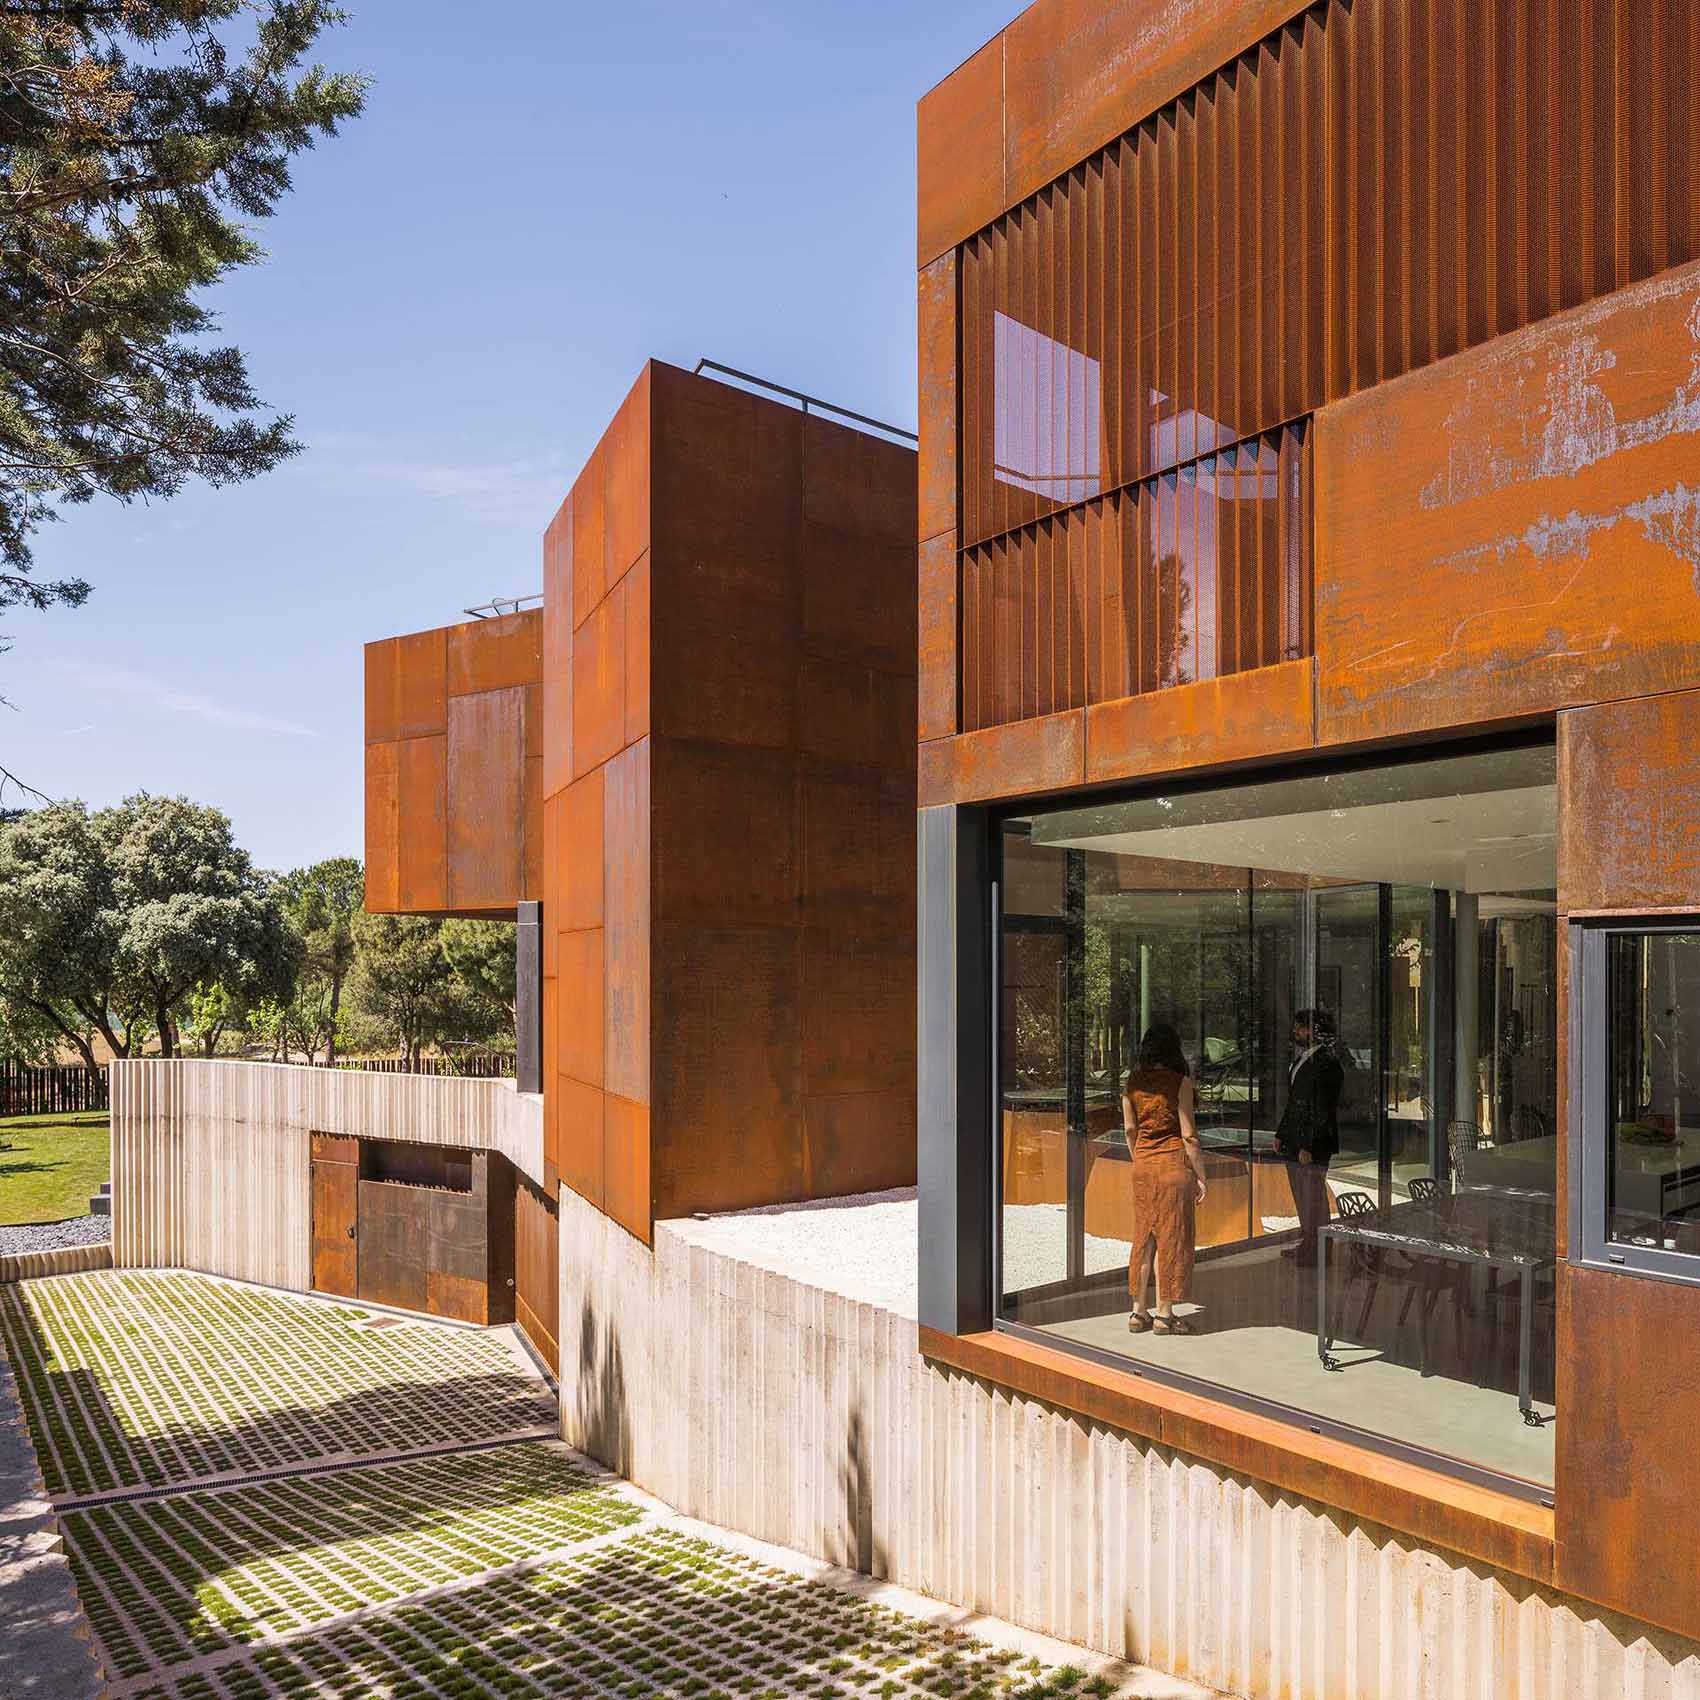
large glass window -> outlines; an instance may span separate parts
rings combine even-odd
[[[1556,940],[1553,749],[1546,744],[1161,795],[1005,820],[1001,836],[1000,1314],[1004,1321],[1413,1449],[1542,1486],[1552,1477]],[[1700,935],[1696,935],[1693,1008],[1700,1016]],[[1136,1304],[1142,1251],[1155,1268]]]

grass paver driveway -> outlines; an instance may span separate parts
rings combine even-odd
[[[1119,1693],[1112,1679],[868,1600],[820,1580],[806,1562],[682,1519],[553,1441],[512,1435],[553,1415],[545,1385],[527,1371],[506,1330],[466,1331],[184,1274],[102,1272],[0,1287],[0,1331],[59,1513],[68,1558],[115,1700],[259,1700],[312,1695],[364,1700],[473,1700],[525,1696],[757,1700],[849,1696],[867,1700],[1020,1700]]]
[[[60,1497],[266,1471],[325,1458],[486,1441],[555,1425],[555,1407],[542,1382],[525,1370],[505,1332],[447,1328],[427,1320],[375,1319],[366,1311],[183,1273],[103,1271],[0,1286],[0,1338],[12,1363],[49,1495]]]

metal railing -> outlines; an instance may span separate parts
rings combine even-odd
[[[704,357],[697,362],[693,375],[711,371],[789,398],[800,403],[804,412],[819,410],[869,427],[910,443],[919,442],[916,433],[867,416],[773,381],[751,374]]]

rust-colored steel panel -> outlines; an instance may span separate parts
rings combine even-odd
[[[732,925],[784,925],[795,920],[800,888],[799,828],[796,765],[791,753],[727,747],[662,744],[656,754],[653,791],[660,804],[653,845],[653,913],[656,919]],[[609,837],[610,870],[620,842],[611,814]]]
[[[907,775],[805,770],[801,777],[802,897],[806,924],[830,924],[839,919],[851,919],[871,936],[915,938],[916,825],[914,785]]]
[[[1559,795],[1558,898],[1561,911],[1700,906],[1700,691],[1684,691],[1573,710],[1559,715]]]
[[[802,1131],[800,935],[795,929],[771,927],[720,928],[690,923],[656,922],[654,929],[654,1007],[666,1013],[665,1040],[653,1057],[652,1180],[657,1214],[663,1218],[700,1209],[728,1209],[803,1197]]]
[[[889,1091],[833,1096],[805,1095],[804,1104],[803,1184],[806,1196],[823,1198],[912,1186],[916,1183],[917,1143],[916,1095],[912,1076],[907,1086]]]
[[[651,618],[656,666],[652,672],[652,726],[657,736],[790,750],[796,745],[798,716],[799,600],[793,591],[785,602],[777,602],[713,581],[672,592],[664,571],[655,589]]]
[[[486,1279],[459,1275],[434,1267],[429,1267],[426,1272],[424,1309],[430,1314],[483,1326],[490,1320],[489,1312],[490,1296]]]
[[[620,406],[603,440],[605,507],[603,580],[606,586],[613,586],[650,547],[650,398],[651,368],[648,364]]]
[[[524,768],[524,689],[514,687],[449,698],[447,748],[448,907],[458,910],[510,910],[527,895],[523,873],[525,825]]]
[[[804,415],[797,410],[714,381],[658,364],[652,366],[653,450],[652,481],[652,572],[655,576],[653,619],[660,650],[666,617],[677,611],[688,621],[701,602],[735,608],[756,601],[795,610],[797,595],[797,548],[803,517]],[[688,624],[671,623],[664,629],[678,632],[678,644],[669,646],[669,658],[682,665],[693,657]]]
[[[572,661],[573,699],[573,776],[578,778],[617,753],[625,743],[626,588],[623,580],[587,615],[574,633]]]
[[[602,1086],[604,1077],[604,932],[600,929],[560,933],[557,942],[557,1038],[555,1060],[557,1070],[587,1085]]]
[[[1700,507],[1693,480],[1700,449],[1700,264],[1687,266],[1331,408],[1318,419],[1316,619],[1320,742],[1329,743],[1476,724],[1700,683]]]
[[[603,889],[605,909],[604,1004],[604,1074],[601,1081],[609,1091],[639,1104],[650,1102],[651,848],[651,743],[647,739],[625,750],[605,768]],[[699,853],[710,854],[709,846],[699,838]]]
[[[962,66],[920,99],[917,116],[917,179],[918,263],[924,267],[1005,209],[1003,128],[1004,34],[1000,34],[970,57]]]
[[[1183,93],[1305,9],[1308,0],[1121,0],[1037,0],[1006,28],[1004,143],[1007,200],[1019,200]]]
[[[1091,782],[1176,772],[1306,750],[1314,744],[1314,663],[1307,658],[1092,706],[1086,710],[1086,779]]]
[[[366,743],[392,742],[399,736],[398,673],[400,658],[399,639],[391,638],[364,645],[364,735]]]
[[[923,542],[957,528],[957,308],[958,268],[954,248],[920,271],[918,309],[919,442],[917,453],[918,501],[918,536]]]
[[[359,1142],[357,1137],[316,1133],[310,1135],[310,1153],[312,1161],[356,1164],[359,1160]]]
[[[1035,719],[1023,720],[920,745],[918,791],[921,807],[944,802],[980,802],[1066,789],[1081,785],[1085,779],[1085,710],[1075,710]]]
[[[799,681],[799,750],[806,756],[837,764],[879,770],[891,764],[895,753],[915,743],[917,686],[914,670],[886,671],[852,659],[814,655],[803,659]]]
[[[607,594],[606,553],[606,503],[605,499],[607,444],[605,437],[589,458],[571,492],[572,534],[570,581],[570,604],[572,625],[575,631],[590,615]]]
[[[918,737],[921,741],[953,735],[958,729],[958,560],[955,531],[948,531],[921,543],[919,551],[919,650]]]
[[[447,741],[445,736],[409,738],[398,744],[398,909],[409,913],[440,911],[449,907],[447,884]]]
[[[490,1252],[487,1202],[482,1195],[444,1191],[429,1192],[429,1235],[428,1261],[432,1272],[441,1272],[457,1280],[477,1281],[481,1289],[487,1282]]]
[[[916,539],[917,489],[917,457],[914,449],[848,427],[816,413],[804,414],[804,477],[803,518],[806,523],[850,533],[862,539],[887,541],[912,549]]]
[[[396,638],[396,684],[395,735],[402,740],[446,733],[447,673],[447,627]]]
[[[429,1192],[423,1188],[376,1181],[358,1182],[359,1241],[358,1297],[365,1301],[423,1312],[427,1302],[427,1250],[429,1242]]]
[[[652,905],[656,920],[755,927],[786,925],[796,918],[799,878],[796,761],[784,751],[661,745],[656,756],[655,891]]]
[[[543,867],[544,835],[542,824],[543,763],[541,757],[528,755],[525,760],[521,788],[521,829],[522,851],[519,896],[525,900],[540,900],[543,895]],[[540,692],[528,691],[524,708],[527,730],[541,719]]]
[[[1556,1584],[1586,1598],[1690,1637],[1700,1636],[1700,1568],[1692,1561],[1691,1509],[1700,1493],[1700,1452],[1693,1440],[1700,1423],[1700,1357],[1690,1347],[1700,1325],[1700,1290],[1646,1278],[1560,1265],[1557,1355],[1559,1423],[1556,1468]]]
[[[561,837],[551,869],[555,882],[552,906],[555,915],[554,926],[562,931],[601,927],[604,920],[604,812],[605,768],[599,766],[574,783],[561,800]]]
[[[652,1240],[651,1192],[651,1127],[649,1106],[611,1093],[605,1095],[604,1144],[605,1194],[603,1208],[609,1216],[647,1244]]]
[[[365,863],[365,908],[374,913],[394,913],[399,905],[400,856],[399,837],[399,746],[392,742],[368,744],[365,755],[364,834]]]
[[[359,1167],[352,1161],[322,1159],[316,1153],[311,1164],[312,1212],[312,1276],[314,1290],[354,1298],[358,1293],[357,1191]]]
[[[647,551],[629,569],[622,586],[625,598],[624,719],[623,739],[627,746],[648,736],[651,728],[650,702],[651,616],[651,571]]]
[[[572,779],[572,691],[571,664],[573,632],[571,583],[573,519],[571,497],[561,506],[544,536],[543,671],[543,729],[544,797],[554,798]]]
[[[552,1075],[545,1101],[554,1103],[557,1121],[558,1181],[600,1209],[605,1209],[604,1138],[605,1095],[600,1088],[577,1081],[565,1074]]]
[[[805,656],[821,655],[913,676],[915,668],[917,565],[914,540],[880,539],[812,522],[803,526],[801,645]]]
[[[451,698],[494,690],[540,683],[543,675],[543,610],[532,609],[488,619],[476,619],[446,628],[447,695]]]
[[[914,1090],[916,1075],[916,957],[913,939],[890,941],[870,938],[856,929],[820,925],[804,931],[801,980],[802,1080],[804,1092],[814,1098]]]
[[[525,1179],[516,1179],[514,1202],[514,1283],[516,1319],[531,1343],[553,1373],[560,1374],[558,1208]]]

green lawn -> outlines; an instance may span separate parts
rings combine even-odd
[[[9,1144],[12,1149],[0,1151],[0,1225],[52,1221],[88,1213],[89,1199],[110,1176],[109,1114],[103,1110],[0,1119],[0,1145]]]

